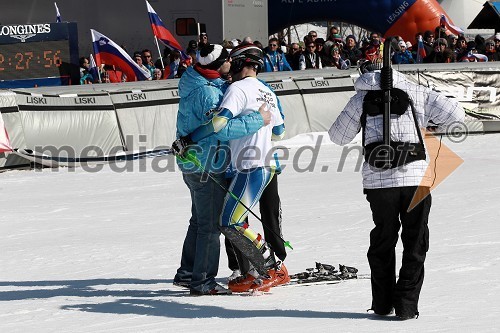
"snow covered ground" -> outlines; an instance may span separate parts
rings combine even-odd
[[[369,279],[352,280],[328,286],[294,286],[275,288],[270,293],[259,296],[191,297],[171,283],[180,259],[180,253],[189,215],[190,200],[180,172],[154,172],[149,159],[146,166],[137,161],[132,163],[133,172],[118,172],[116,167],[107,166],[97,173],[80,168],[75,170],[11,171],[0,174],[0,332],[326,332],[497,332],[500,326],[500,228],[498,224],[500,189],[500,157],[498,153],[499,133],[481,136],[470,136],[460,145],[442,140],[465,160],[464,164],[433,192],[433,206],[430,219],[430,248],[426,265],[426,275],[420,302],[420,319],[401,322],[395,321],[394,317],[378,318],[366,312],[371,302]],[[300,150],[300,145],[318,138],[313,133],[289,141],[290,157],[285,170],[279,179],[283,208],[285,238],[296,248],[290,252],[286,264],[292,274],[313,266],[315,261],[337,265],[341,263],[358,268],[361,275],[369,275],[366,253],[372,224],[370,210],[362,193],[360,173],[354,171],[357,158],[349,156],[341,173],[337,171],[342,148],[324,141],[313,172],[299,171],[311,163],[311,152]],[[223,250],[220,265],[220,282],[230,274]]]

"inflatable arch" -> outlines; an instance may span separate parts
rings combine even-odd
[[[291,25],[317,21],[339,21],[354,24],[370,31],[376,31],[385,36],[402,36],[404,40],[414,42],[416,32],[433,31],[439,24],[441,15],[445,14],[450,22],[452,22],[436,0],[381,0],[377,1],[357,0],[268,0],[269,20],[269,32],[273,33]]]

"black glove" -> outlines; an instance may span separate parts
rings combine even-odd
[[[173,150],[175,155],[179,156],[184,157],[186,152],[187,152],[188,147],[193,144],[193,142],[190,137],[189,135],[187,136],[183,136],[176,140],[172,143],[171,147]]]

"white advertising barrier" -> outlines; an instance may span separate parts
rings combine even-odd
[[[267,81],[279,98],[285,117],[285,138],[290,138],[299,134],[304,133],[311,132],[311,129],[307,115],[303,99],[299,91],[298,87],[292,79],[283,79],[279,80]]]
[[[177,88],[179,79],[115,84],[98,84],[81,86],[45,87],[0,92],[0,109],[14,148],[53,147],[55,151],[38,151],[49,156],[74,155],[69,157],[91,157],[115,153],[119,150],[153,149],[170,145],[175,135],[175,125],[178,106]],[[327,130],[354,94],[353,81],[358,73],[354,68],[346,71],[329,68],[321,70],[311,70],[288,72],[262,73],[258,77],[270,83],[282,101],[288,138],[303,133]],[[500,132],[500,102],[497,97],[500,92],[500,62],[486,63],[425,64],[393,66],[405,74],[413,81],[444,92],[448,95],[458,98],[465,107],[470,109],[475,120],[465,123],[472,132]],[[69,153],[61,148],[71,148],[73,152]],[[97,151],[88,150],[92,146],[97,147]]]
[[[16,102],[18,106],[26,144],[26,148],[53,156],[72,156],[88,157],[101,156],[123,149],[123,141],[119,130],[113,103],[107,92],[83,94],[38,94],[32,91],[17,90],[16,95]]]
[[[15,93],[8,91],[0,92],[0,111],[2,115],[3,120],[9,136],[11,144],[13,148],[24,147],[26,144],[24,139],[24,135],[19,112],[16,101],[16,97]]]
[[[324,78],[326,77],[317,77],[305,79],[297,79],[295,82],[299,88],[302,96],[309,121],[311,131],[315,132],[328,130],[345,106],[349,100],[355,94],[352,77],[347,76]]]
[[[114,91],[109,93],[117,114],[119,126],[123,137],[125,140],[125,148],[129,151],[135,151],[141,149],[153,149],[168,146],[175,140],[176,128],[176,121],[179,99],[177,87],[171,88],[166,88],[146,89],[136,89],[125,91]]]
[[[415,73],[411,72],[405,73],[409,80],[441,92],[450,97],[456,98],[463,106],[473,111],[480,112],[492,113],[500,115],[500,101],[497,97],[500,93],[500,72],[460,72],[456,71],[452,72],[440,71],[442,72],[435,72]]]
[[[25,147],[26,146],[22,124],[16,101],[16,94],[10,91],[0,91],[0,111],[4,124],[6,130],[13,148]],[[27,160],[21,158],[16,155],[8,153],[0,154],[0,167],[8,167],[13,165],[30,164]]]

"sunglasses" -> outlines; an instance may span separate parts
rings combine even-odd
[[[308,48],[314,48],[317,46],[313,45],[309,45],[309,46],[306,47]]]
[[[311,37],[317,37],[317,35],[308,35]]]
[[[269,46],[273,46],[273,47],[278,45],[276,44],[269,44]]]
[[[151,58],[151,55],[144,55],[145,58]]]

